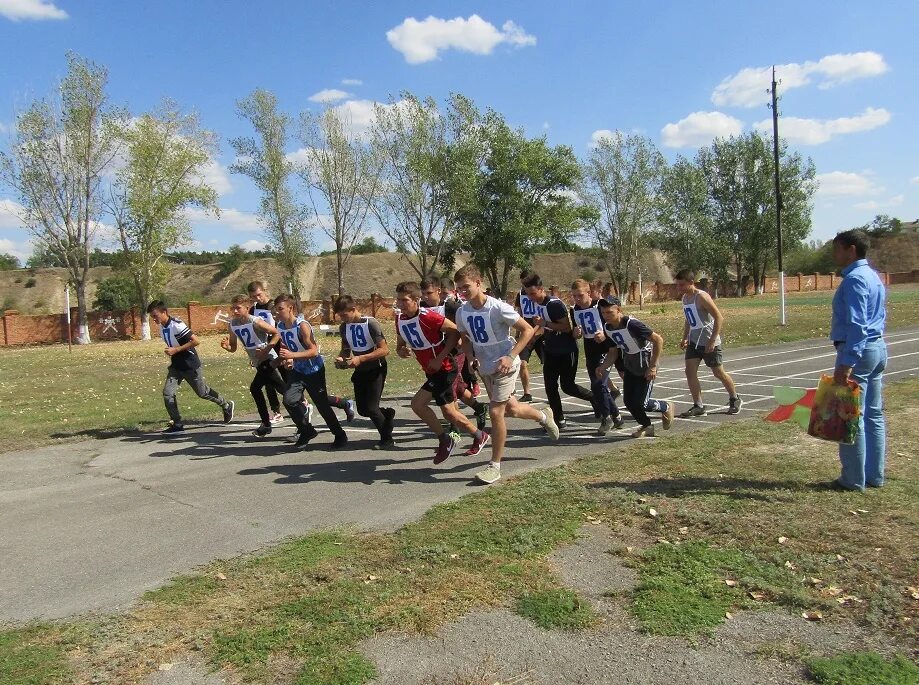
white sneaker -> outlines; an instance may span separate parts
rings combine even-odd
[[[555,422],[552,410],[550,407],[546,407],[542,410],[544,415],[545,420],[542,425],[551,439],[556,441],[559,440],[560,434],[560,429],[557,423]]]
[[[276,424],[280,423],[284,421],[284,416],[279,412],[275,412],[270,419],[270,424]]]
[[[632,433],[632,438],[655,437],[655,430],[653,425],[649,426],[640,426],[637,430]]]
[[[475,474],[475,479],[480,482],[486,484],[492,484],[501,478],[501,473],[500,468],[493,463],[489,463],[484,469]]]
[[[313,410],[313,405],[307,403],[305,406],[305,422],[308,424],[312,424]]]
[[[613,420],[610,416],[605,416],[601,421],[600,425],[597,430],[597,434],[601,436],[606,436],[612,428],[613,424]]]

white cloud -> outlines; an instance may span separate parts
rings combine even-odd
[[[33,247],[31,242],[19,242],[8,239],[0,239],[0,253],[10,254],[18,258],[21,264],[24,265],[26,261],[33,251]]]
[[[694,112],[676,123],[669,123],[663,127],[661,131],[662,141],[665,146],[674,148],[695,147],[708,144],[717,138],[725,138],[738,135],[742,132],[743,126],[742,122],[735,118],[720,112]]]
[[[312,95],[308,98],[310,101],[325,104],[329,104],[343,100],[351,96],[351,94],[345,91],[338,89],[323,89]]]
[[[432,16],[420,21],[412,17],[407,18],[400,24],[387,32],[386,37],[393,48],[402,53],[408,63],[418,64],[437,59],[441,51],[452,49],[483,55],[491,54],[496,46],[503,43],[516,47],[532,46],[536,44],[536,38],[512,21],[506,21],[500,29],[474,13],[467,19],[460,17],[448,20]]]
[[[351,86],[363,86],[363,81],[359,79],[347,78],[341,81],[342,85]]]
[[[869,107],[862,113],[853,117],[846,117],[822,120],[793,117],[782,117],[779,122],[780,137],[784,138],[793,143],[808,145],[814,145],[827,142],[835,136],[871,130],[887,124],[891,120],[891,115],[886,109]],[[773,124],[771,118],[754,123],[754,128],[771,132]]]
[[[919,185],[919,176],[916,176],[911,179],[910,183],[913,184]]]
[[[877,186],[868,173],[835,171],[816,175],[819,186],[818,193],[824,196],[838,196],[851,195],[856,196],[876,194],[882,192],[883,188]]]
[[[887,199],[886,201],[877,201],[873,200],[857,203],[853,205],[853,208],[861,210],[878,210],[884,208],[890,208],[898,206],[903,203],[905,198],[904,195],[898,195]]]
[[[53,3],[46,0],[0,0],[0,15],[13,21],[28,20],[60,20],[68,18],[68,14]]]
[[[186,210],[186,216],[192,224],[201,225],[211,225],[235,232],[255,232],[262,231],[263,227],[257,215],[249,212],[245,212],[231,208],[220,208],[220,219],[199,208],[193,207]]]
[[[260,240],[251,239],[246,241],[240,245],[244,250],[251,251],[260,251],[266,249],[266,241]]]
[[[202,169],[200,176],[201,181],[212,187],[219,196],[227,195],[233,191],[232,183],[229,176],[228,169],[215,160],[211,160]]]
[[[618,133],[608,129],[599,129],[592,132],[589,147],[594,148],[604,139],[614,139]]]
[[[882,55],[875,52],[867,52],[828,55],[815,62],[793,63],[776,65],[776,78],[782,82],[778,85],[779,93],[810,84],[816,80],[819,88],[828,89],[858,79],[879,76],[889,69]],[[711,99],[716,106],[754,107],[767,103],[771,97],[766,91],[771,87],[772,67],[748,67],[724,79],[713,91]]]
[[[25,210],[23,206],[13,200],[5,199],[0,199],[0,228],[5,229],[12,229],[24,227],[24,223],[21,217],[24,216]]]

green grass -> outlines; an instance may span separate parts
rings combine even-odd
[[[64,658],[64,650],[62,646],[47,642],[45,630],[39,626],[27,629],[0,631],[0,685],[50,685],[69,682],[72,673]]]
[[[7,631],[0,641],[0,673],[17,673],[1,683],[84,682],[87,674],[104,673],[110,682],[140,681],[151,667],[194,649],[215,668],[228,667],[247,683],[357,684],[373,678],[373,667],[357,651],[360,641],[385,631],[430,632],[476,608],[511,606],[544,627],[574,628],[592,625],[592,615],[574,593],[561,588],[545,560],[550,552],[575,537],[589,514],[646,541],[644,549],[627,557],[640,575],[637,590],[621,598],[650,634],[689,635],[711,631],[730,611],[769,604],[787,606],[796,613],[820,611],[826,619],[858,624],[867,630],[884,630],[904,651],[918,648],[919,605],[905,588],[915,584],[915,559],[919,557],[919,465],[913,446],[919,442],[919,380],[888,387],[890,457],[888,485],[867,495],[819,490],[812,485],[837,475],[835,446],[808,438],[798,428],[752,420],[637,445],[561,467],[534,472],[437,507],[393,534],[318,532],[278,546],[260,555],[220,561],[147,594],[141,606],[124,616]]]
[[[167,363],[160,340],[149,342],[111,342],[75,347],[70,354],[61,345],[26,348],[0,348],[0,452],[21,449],[82,437],[102,437],[130,430],[149,430],[161,427],[168,421],[161,396]],[[789,295],[788,325],[783,328],[776,324],[776,297],[770,296],[718,300],[726,315],[725,344],[732,347],[827,336],[831,293]],[[220,336],[205,336],[199,349],[208,383],[236,404],[240,416],[255,415],[255,405],[247,389],[253,375],[243,353],[228,354],[219,347]],[[641,313],[634,307],[629,310],[663,333],[667,353],[677,353],[683,323],[677,302],[653,305]],[[417,390],[424,378],[415,359],[401,359],[390,354],[385,396],[395,396]],[[919,288],[913,286],[891,289],[888,324],[891,329],[919,322]],[[183,383],[178,398],[183,417],[192,421],[218,421],[220,408],[199,399]],[[350,372],[335,369],[330,362],[327,366],[328,386],[333,394],[351,396]],[[321,339],[327,361],[337,353],[340,342],[335,336]],[[53,379],[53,394],[48,393],[46,379]],[[541,373],[538,361],[534,360],[532,374]],[[392,324],[386,323],[388,335]]]
[[[905,658],[899,655],[888,659],[874,652],[844,653],[834,657],[809,659],[807,665],[814,680],[821,685],[916,685],[919,681],[919,668]]]
[[[516,606],[517,613],[529,619],[543,629],[579,630],[595,625],[597,619],[591,608],[572,590],[558,588],[546,590],[526,595],[519,599]]]

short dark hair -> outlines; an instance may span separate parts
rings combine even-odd
[[[676,280],[680,280],[689,283],[695,283],[695,275],[693,271],[689,269],[681,269],[675,276]]]
[[[333,310],[336,314],[347,310],[351,310],[356,308],[354,300],[350,295],[341,295],[334,301]]]
[[[856,229],[839,232],[832,241],[846,248],[854,246],[857,258],[862,259],[866,257],[869,245],[868,237],[863,231]]]
[[[232,298],[231,303],[232,305],[247,304],[251,304],[251,299],[248,295],[244,294],[237,294]]]
[[[287,293],[282,293],[276,297],[274,301],[275,305],[278,305],[282,303],[291,303],[296,310],[298,307],[297,302],[293,296]]]
[[[146,310],[148,314],[152,314],[155,312],[161,311],[168,312],[168,309],[165,303],[161,300],[153,300],[148,306]]]
[[[472,281],[477,280],[482,281],[482,275],[480,270],[474,263],[468,263],[456,271],[453,278],[457,281],[468,280]]]
[[[419,284],[419,287],[421,291],[427,290],[428,288],[433,287],[439,289],[440,285],[433,277],[429,277],[421,280]]]
[[[440,279],[440,289],[445,290],[451,291],[455,289],[455,284],[454,280],[447,276],[445,276]]]
[[[403,294],[414,300],[420,300],[420,291],[419,284],[414,281],[403,281],[396,285],[396,294]]]
[[[535,273],[531,273],[523,280],[522,284],[524,288],[535,287],[543,287],[543,283],[539,275]]]
[[[533,272],[528,269],[523,269],[520,273],[519,279],[522,281],[529,277]]]
[[[250,294],[254,293],[255,291],[259,289],[263,290],[268,295],[268,288],[266,282],[261,280],[256,280],[251,282],[247,286],[247,292]]]

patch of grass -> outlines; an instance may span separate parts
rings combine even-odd
[[[529,619],[542,628],[547,630],[551,629],[574,630],[583,629],[594,625],[596,621],[596,616],[589,606],[580,598],[576,592],[566,589],[550,589],[522,596],[518,601],[516,607],[517,613]]]
[[[0,685],[51,685],[68,682],[71,672],[66,660],[63,646],[49,640],[46,631],[39,627],[17,630],[0,631]]]
[[[919,681],[919,668],[904,657],[898,655],[888,660],[875,652],[856,652],[843,654],[828,658],[815,658],[808,660],[807,665],[814,680],[822,685],[916,685]]]

